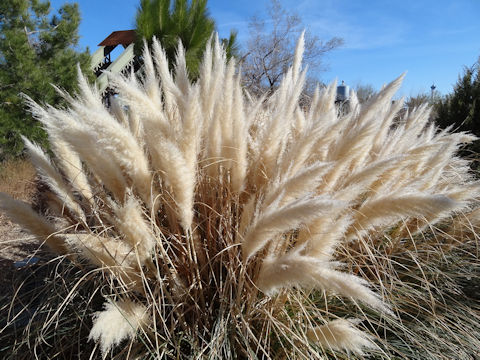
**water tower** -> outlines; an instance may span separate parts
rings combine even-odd
[[[434,92],[436,88],[435,84],[433,83],[431,87],[430,86],[431,90],[431,102],[433,102],[434,98]]]
[[[337,103],[347,102],[349,99],[349,86],[344,83],[343,79],[341,85],[337,86],[336,100],[334,101]]]

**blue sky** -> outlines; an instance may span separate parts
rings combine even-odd
[[[480,55],[480,0],[299,0],[280,0],[285,9],[298,12],[306,28],[324,40],[337,35],[345,40],[344,46],[328,54],[324,60],[327,70],[319,73],[319,78],[326,83],[338,78],[353,86],[360,83],[373,85],[377,89],[407,70],[407,76],[399,94],[408,96],[429,91],[433,82],[442,94],[450,92],[464,66],[473,64]],[[114,30],[134,29],[134,17],[139,0],[94,1],[79,0],[82,17],[80,45],[94,51],[97,44]],[[265,17],[267,0],[226,1],[208,0],[208,7],[217,24],[220,35],[226,36],[232,28],[238,30],[240,42],[245,42],[248,37],[248,21],[254,15]],[[57,9],[64,1],[52,0],[52,6]]]

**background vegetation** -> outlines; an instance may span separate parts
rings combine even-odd
[[[454,87],[453,92],[439,99],[435,104],[436,115],[435,120],[438,125],[443,128],[450,128],[454,131],[467,131],[480,137],[480,58],[474,65],[465,68]],[[480,141],[476,141],[462,151],[463,156],[473,160],[472,167],[478,170],[480,162]]]
[[[0,159],[20,155],[25,147],[19,135],[23,135],[47,147],[46,135],[38,123],[28,112],[21,94],[26,94],[37,101],[59,105],[63,103],[61,98],[50,84],[53,84],[68,91],[75,91],[77,74],[75,65],[78,63],[84,72],[92,79],[89,70],[89,51],[79,52],[76,48],[79,39],[78,28],[80,21],[79,7],[77,3],[63,5],[57,14],[52,15],[49,1],[29,0],[3,0],[0,5]]]
[[[164,0],[141,0],[135,19],[137,38],[135,50],[138,56],[142,54],[144,38],[151,47],[153,37],[157,38],[161,43],[169,61],[170,68],[173,69],[178,43],[181,42],[185,50],[186,65],[191,78],[195,79],[199,73],[199,66],[208,41],[215,30],[215,20],[208,14],[207,0]],[[238,45],[236,39],[236,32],[232,31],[229,38],[221,40],[227,51],[227,57],[238,56]]]

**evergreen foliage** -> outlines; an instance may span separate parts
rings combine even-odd
[[[88,50],[80,53],[75,48],[79,41],[78,29],[80,18],[78,4],[65,4],[56,15],[50,16],[51,7],[49,1],[29,0],[1,0],[0,5],[0,159],[20,155],[24,146],[19,135],[23,135],[43,145],[47,145],[45,132],[41,128],[39,124],[28,112],[20,93],[24,93],[39,102],[46,102],[58,105],[62,105],[62,100],[50,83],[71,92],[75,89],[77,73],[75,65],[79,63],[84,72],[88,74],[89,58]]]
[[[464,72],[459,78],[454,88],[453,93],[448,95],[437,104],[437,122],[440,127],[445,128],[452,125],[455,131],[468,131],[480,137],[480,58],[473,66],[465,68]],[[480,143],[477,141],[471,145],[469,149],[477,153],[480,152]]]
[[[141,55],[144,38],[150,46],[154,36],[158,39],[166,53],[170,68],[173,68],[177,47],[180,39],[185,49],[185,58],[190,77],[194,79],[198,76],[200,63],[208,41],[215,29],[215,23],[208,13],[207,0],[164,0],[141,0],[136,16],[136,22],[137,42],[136,47],[137,55]],[[227,51],[227,57],[237,56],[238,52],[236,41],[236,34],[233,30],[228,39],[221,39]]]

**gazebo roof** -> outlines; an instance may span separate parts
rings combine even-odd
[[[136,37],[136,33],[135,30],[125,30],[121,31],[115,31],[113,32],[106,38],[100,43],[99,42],[98,46],[113,46],[122,45],[125,47],[134,42]]]

